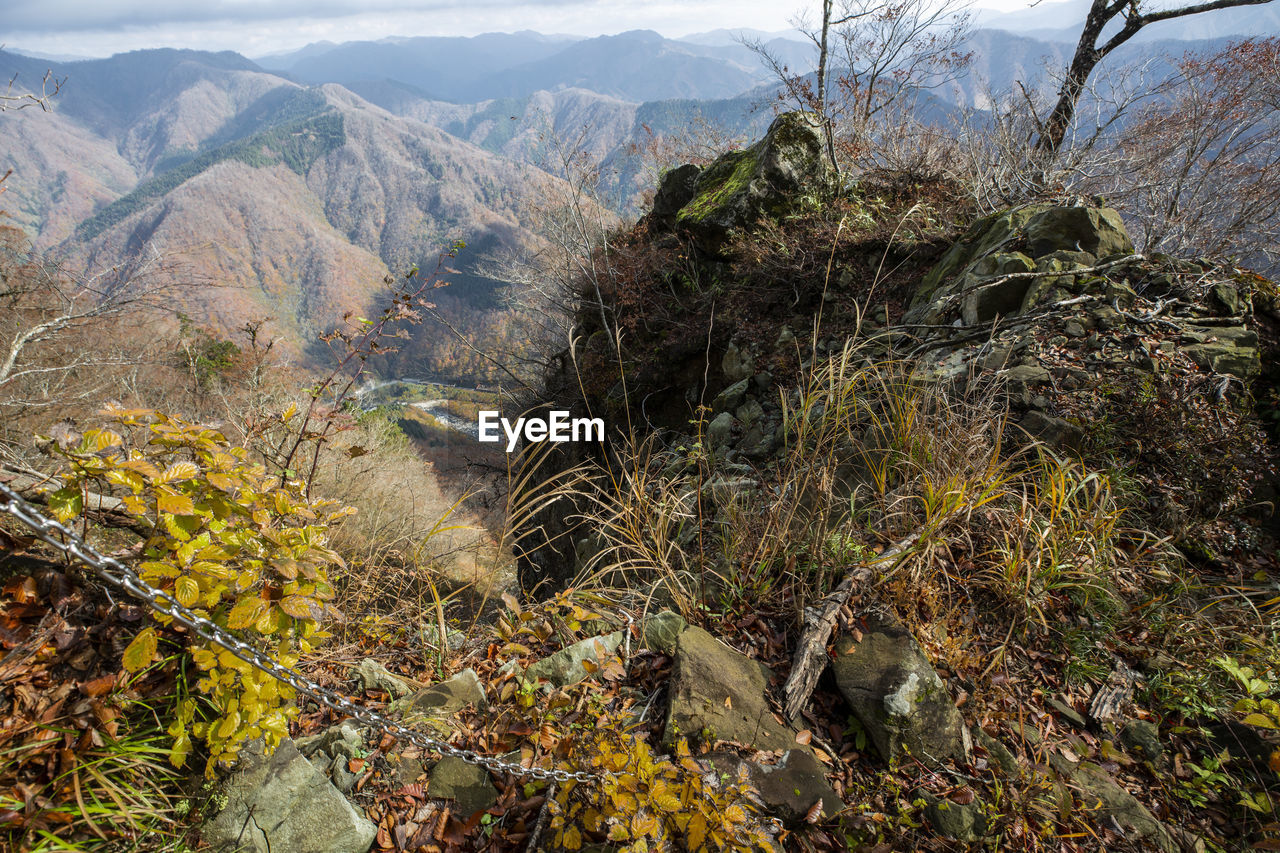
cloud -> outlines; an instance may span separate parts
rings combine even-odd
[[[293,19],[318,19],[382,13],[459,11],[460,7],[468,10],[531,8],[595,5],[581,0],[439,0],[204,0],[198,3],[175,3],[170,0],[17,0],[3,13],[5,28],[11,32],[51,32],[120,30],[161,25],[225,22],[249,23]]]

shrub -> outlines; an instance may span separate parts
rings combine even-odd
[[[333,592],[328,576],[329,567],[343,565],[340,556],[328,546],[328,526],[352,511],[330,501],[307,498],[303,482],[270,477],[263,466],[246,461],[247,450],[231,445],[221,433],[155,411],[110,409],[111,425],[61,439],[54,447],[70,464],[61,488],[48,494],[49,505],[63,523],[72,520],[104,495],[119,492],[120,507],[150,531],[141,547],[140,577],[198,614],[250,641],[259,640],[273,660],[289,667],[328,635],[322,628]],[[170,760],[181,767],[192,748],[191,736],[204,740],[210,752],[206,772],[234,760],[244,742],[261,736],[270,748],[288,734],[288,720],[296,714],[293,689],[219,648],[193,641],[192,658],[203,674],[195,687],[213,704],[214,718],[196,723],[196,702],[186,698],[169,732],[174,738]],[[141,670],[155,659],[159,638],[154,627],[141,630],[126,650],[123,663],[131,671]],[[155,614],[156,622],[166,625],[170,618]]]

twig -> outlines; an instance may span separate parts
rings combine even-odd
[[[554,781],[549,783],[541,809],[533,831],[526,846],[527,853],[532,853],[537,850],[538,844],[546,826],[549,815],[549,805],[556,792],[556,785]]]

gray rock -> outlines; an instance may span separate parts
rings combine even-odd
[[[736,343],[731,342],[728,347],[721,363],[722,374],[732,383],[751,377],[754,371],[754,362],[749,353],[743,353]]]
[[[742,379],[722,391],[713,399],[712,406],[713,411],[720,412],[731,412],[742,404],[748,391],[750,383],[748,379]]]
[[[1160,739],[1158,727],[1149,721],[1141,720],[1127,721],[1119,734],[1119,738],[1124,748],[1140,759],[1151,762],[1153,767],[1159,768],[1163,763],[1164,749]]]
[[[709,741],[724,741],[746,744],[758,750],[785,750],[798,748],[794,731],[776,720],[765,695],[769,672],[763,665],[728,647],[700,628],[690,627],[678,635],[663,743],[670,747],[681,737]]]
[[[747,427],[754,426],[760,419],[763,415],[764,411],[762,405],[755,399],[747,397],[743,403],[737,407],[734,413],[737,420]]]
[[[837,642],[834,672],[840,690],[882,756],[890,760],[904,751],[923,761],[938,761],[963,754],[965,738],[961,716],[953,704],[947,688],[910,632],[901,626],[884,620],[872,619],[860,643],[846,637]]]
[[[649,224],[656,230],[665,230],[671,228],[679,211],[693,198],[698,178],[702,171],[701,167],[694,164],[686,164],[666,171],[661,177],[658,190],[655,194],[651,212],[648,217]]]
[[[623,633],[619,631],[609,634],[585,639],[536,662],[527,669],[526,677],[536,680],[544,679],[558,686],[564,686],[582,681],[590,675],[583,665],[584,661],[598,662],[603,658],[615,653],[623,638]]]
[[[961,312],[962,321],[967,325],[986,323],[999,316],[1010,316],[1018,314],[1021,310],[1026,296],[1034,280],[1026,277],[1011,277],[1035,271],[1035,265],[1031,258],[1019,252],[992,254],[981,259],[975,264],[971,273],[963,278],[962,289],[967,292]],[[989,280],[990,284],[981,284],[985,280]]]
[[[480,708],[486,707],[487,702],[484,690],[474,670],[466,669],[449,679],[413,693],[391,704],[390,710],[400,713],[407,719],[414,717],[426,717],[441,718],[446,717],[472,704]]]
[[[712,449],[717,449],[730,446],[734,421],[730,412],[721,412],[707,425],[707,439]]]
[[[489,808],[496,803],[498,795],[487,770],[452,756],[444,756],[430,771],[427,792],[429,797],[455,800],[460,814],[467,815]]]
[[[642,636],[644,645],[649,649],[667,654],[674,653],[679,635],[688,627],[688,623],[680,614],[669,611],[665,611],[646,617],[642,623]]]
[[[341,723],[331,727],[316,735],[300,738],[295,742],[295,746],[300,753],[307,757],[322,756],[321,763],[327,766],[329,757],[340,756],[348,759],[363,756],[365,752],[365,744],[363,730],[353,720],[346,720]]]
[[[404,681],[388,671],[383,664],[371,658],[363,658],[356,672],[364,691],[381,690],[394,698],[398,698],[407,694],[412,690],[411,686]]]
[[[986,821],[981,801],[976,799],[971,804],[961,805],[945,798],[940,798],[924,790],[919,794],[926,804],[923,813],[929,824],[936,833],[947,838],[965,843],[972,843],[981,839],[985,833]]]
[[[1100,259],[1118,255],[1133,254],[1134,247],[1120,216],[1113,208],[1074,206],[1070,207],[1052,207],[1039,211],[1026,222],[1025,231],[1029,253],[1037,258],[1059,250],[1082,251]]]
[[[1073,707],[1058,698],[1050,697],[1048,700],[1049,704],[1065,719],[1074,727],[1079,730],[1083,730],[1087,729],[1088,724],[1084,716]]]
[[[834,172],[826,157],[826,136],[819,118],[814,113],[792,112],[776,117],[763,139],[746,149],[722,155],[698,176],[694,196],[677,214],[677,223],[690,231],[706,251],[717,252],[730,232],[747,227],[763,216],[780,217],[806,203],[814,203],[834,188]]]
[[[1090,762],[1073,763],[1060,755],[1051,755],[1050,762],[1054,769],[1067,778],[1079,789],[1079,797],[1084,808],[1091,813],[1111,818],[1133,839],[1144,841],[1146,849],[1157,849],[1165,853],[1178,853],[1180,847],[1167,830],[1140,801],[1114,781],[1104,770]]]
[[[785,752],[775,765],[747,762],[749,779],[760,795],[770,813],[792,824],[798,824],[804,821],[810,809],[818,803],[822,804],[820,814],[824,817],[831,817],[843,808],[843,802],[826,780],[826,770],[809,752],[793,749]]]
[[[1084,433],[1080,428],[1063,419],[1051,416],[1039,411],[1033,410],[1026,413],[1019,424],[1031,436],[1055,449],[1078,449],[1084,439]]]
[[[218,853],[288,851],[292,853],[366,853],[376,836],[376,826],[354,810],[352,806],[318,769],[300,753],[291,741],[284,739],[271,756],[264,756],[260,740],[243,750],[241,767],[224,782],[220,799],[226,804],[202,826],[201,839]]]
[[[984,750],[992,762],[1007,776],[1018,776],[1020,769],[1017,760],[1013,754],[1002,742],[988,734],[979,727],[975,727],[971,733],[973,742]]]

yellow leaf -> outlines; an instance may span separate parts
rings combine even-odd
[[[1252,713],[1242,719],[1245,724],[1261,728],[1272,729],[1278,728],[1276,722],[1267,716],[1259,713]]]
[[[148,666],[154,658],[157,650],[158,642],[154,629],[146,628],[134,638],[124,652],[121,663],[128,672],[136,672]]]
[[[182,461],[170,465],[155,481],[159,483],[174,483],[186,481],[198,476],[200,469],[195,463],[188,461]]]
[[[244,629],[254,624],[260,616],[265,603],[258,597],[246,597],[239,600],[232,608],[228,617],[228,627],[234,630]]]
[[[183,576],[176,579],[174,589],[174,596],[180,604],[186,607],[192,606],[199,598],[200,593],[199,584],[193,579],[189,577]]]
[[[297,619],[309,619],[318,621],[323,614],[319,605],[314,599],[300,595],[290,595],[280,600],[279,607],[288,615]]]
[[[570,826],[566,828],[560,841],[560,846],[566,850],[577,850],[581,848],[582,844],[582,839],[579,830],[574,826]]]
[[[157,500],[157,507],[159,511],[176,515],[194,515],[194,505],[190,497],[166,488],[160,488],[156,490]]]
[[[625,826],[619,823],[615,823],[610,828],[608,834],[608,840],[614,842],[623,842],[629,840],[630,836]]]

